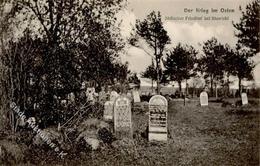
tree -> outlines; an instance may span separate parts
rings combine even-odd
[[[215,83],[215,88],[217,88],[217,81],[221,80],[223,79],[224,71],[224,62],[225,50],[223,45],[217,41],[217,39],[213,37],[209,40],[206,41],[203,46],[203,50],[204,54],[202,56],[199,60],[199,62],[198,66],[203,73],[205,74],[204,77],[205,78],[209,78],[210,84],[211,97],[212,95],[213,97],[213,86]]]
[[[260,21],[260,9],[259,0],[254,0],[254,1],[247,5],[246,7],[246,11],[243,11],[242,10],[240,6],[240,11],[242,11],[242,15],[242,16],[239,23],[233,23],[233,25],[237,30],[236,36],[238,37],[238,43],[244,46],[251,48],[255,53],[259,52],[259,44],[260,33],[259,29]]]
[[[12,50],[16,44],[21,48],[28,48],[32,42],[33,53],[27,53],[32,57],[31,62],[23,62],[26,68],[27,77],[17,82],[32,80],[33,85],[26,85],[30,92],[24,100],[28,101],[30,99],[31,104],[38,104],[45,118],[57,124],[62,115],[58,114],[60,107],[60,100],[65,99],[70,92],[76,92],[80,91],[81,82],[85,80],[94,80],[98,83],[102,84],[106,81],[113,84],[113,78],[119,78],[121,81],[126,79],[127,73],[127,65],[119,63],[117,58],[120,50],[124,47],[120,36],[119,29],[115,26],[116,20],[115,14],[122,8],[123,0],[101,1],[76,1],[66,0],[56,1],[52,0],[42,1],[19,0],[13,2],[12,10],[15,14],[13,19],[20,27],[26,26],[30,35],[30,39],[23,41],[22,40],[26,33],[22,33],[22,38],[17,38],[7,50]],[[20,59],[24,56],[18,51],[15,55]],[[38,23],[38,27],[34,28],[33,23]]]
[[[147,67],[144,72],[141,73],[141,77],[151,79],[152,83],[152,93],[153,91],[153,81],[156,81],[157,79],[157,73],[156,66],[155,68],[153,61],[152,64]],[[168,83],[168,81],[164,74],[164,72],[160,67],[159,74],[160,80],[160,84],[164,84]]]
[[[157,72],[155,66],[152,64],[148,66],[145,71],[141,73],[141,75],[143,78],[147,78],[152,80],[153,81],[157,79]]]
[[[170,52],[166,54],[167,56],[165,62],[164,60],[165,71],[165,75],[167,75],[170,79],[172,81],[177,81],[179,86],[179,90],[181,93],[182,89],[181,82],[184,80],[196,75],[194,69],[196,61],[196,58],[197,52],[192,46],[184,45],[184,46],[179,43],[176,47],[173,48]]]
[[[9,78],[13,78],[10,66],[11,66],[11,62],[13,65],[14,60],[14,56],[10,57],[8,64],[8,65],[3,61],[5,53],[6,54],[8,54],[8,50],[9,40],[12,40],[13,31],[13,27],[15,27],[12,21],[11,20],[14,16],[14,11],[13,9],[9,10],[5,8],[8,4],[9,6],[10,0],[3,0],[1,1],[0,2],[0,23],[1,21],[0,28],[0,97],[0,130],[3,130],[10,129],[14,130],[14,114],[12,110],[10,110],[10,104],[14,95],[14,90],[13,90],[11,85],[14,81]]]
[[[137,34],[145,40],[149,46],[153,49],[156,63],[156,68],[157,78],[156,76],[157,84],[157,92],[159,95],[160,91],[160,74],[161,66],[160,66],[163,53],[165,46],[165,45],[170,43],[170,39],[168,35],[167,36],[167,31],[164,29],[162,21],[160,12],[157,13],[153,11],[143,21],[137,20],[136,24],[136,28]]]
[[[131,73],[128,78],[128,83],[132,83],[138,86],[135,87],[138,88],[139,90],[141,82],[136,73]]]
[[[225,44],[224,49],[225,49],[225,53],[223,57],[224,59],[224,74],[226,78],[226,81],[224,81],[224,84],[223,84],[226,89],[225,90],[225,95],[226,97],[228,93],[229,94],[230,89],[229,84],[230,84],[230,80],[229,79],[232,74],[233,74],[234,70],[234,68],[236,64],[234,64],[234,59],[236,55],[235,54],[235,50],[232,48],[227,44]]]
[[[253,78],[253,69],[255,65],[254,64],[252,61],[250,61],[248,57],[250,57],[251,52],[250,52],[247,50],[236,50],[233,55],[232,58],[231,65],[233,69],[231,74],[238,77],[238,86],[240,94],[242,92],[241,81],[244,79],[252,80]]]

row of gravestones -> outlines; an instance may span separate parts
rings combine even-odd
[[[205,92],[201,92],[200,97],[200,105],[203,106],[208,106],[208,94]],[[241,95],[242,105],[247,105],[248,104],[248,100],[247,95],[246,93],[242,93]]]
[[[131,103],[130,99],[126,96],[119,96],[117,93],[111,92],[110,100],[105,103],[104,115],[104,119],[108,121],[113,121],[114,123],[114,128],[115,134],[117,138],[124,138],[122,137],[132,138],[133,134],[132,123],[132,118]],[[148,137],[149,141],[155,140],[160,141],[167,141],[167,115],[168,103],[165,97],[164,97],[160,95],[155,95],[150,99],[149,104],[149,126]]]

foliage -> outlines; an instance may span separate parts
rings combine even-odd
[[[103,1],[69,1],[71,0],[57,1],[52,0],[46,1],[37,1],[19,0],[13,2],[12,10],[15,15],[8,20],[17,23],[19,27],[26,27],[25,31],[22,32],[21,37],[11,40],[5,48],[5,53],[1,55],[1,63],[8,67],[9,78],[5,85],[14,92],[8,92],[11,99],[19,105],[22,111],[26,110],[28,115],[33,116],[40,112],[39,118],[43,121],[47,120],[55,124],[64,120],[62,114],[62,106],[61,101],[67,99],[67,95],[72,92],[79,98],[81,83],[84,81],[94,80],[99,87],[106,83],[113,84],[115,78],[121,82],[126,80],[128,72],[128,65],[120,63],[117,58],[124,45],[120,36],[119,30],[116,26],[116,19],[115,14],[122,8],[123,0]],[[39,26],[34,27],[34,23],[38,23]]]
[[[144,78],[148,78],[152,80],[156,80],[157,78],[157,74],[155,66],[152,64],[153,65],[149,65],[144,72],[141,73],[141,76]]]
[[[156,62],[157,80],[157,92],[158,94],[160,90],[159,86],[160,82],[160,71],[161,67],[160,66],[161,60],[165,46],[165,45],[170,43],[170,39],[168,35],[167,36],[167,31],[164,29],[162,21],[160,12],[157,13],[154,11],[147,16],[147,18],[142,21],[138,20],[137,19],[136,26],[137,34],[144,39],[150,47],[154,50],[154,54]]]
[[[128,78],[128,83],[132,83],[137,85],[137,88],[141,88],[140,87],[141,82],[137,75],[137,73],[132,73]]]
[[[233,25],[237,30],[236,36],[238,37],[238,43],[244,46],[251,48],[255,53],[259,52],[259,44],[260,33],[259,29],[260,21],[260,9],[259,0],[254,0],[246,6],[246,10],[244,11],[243,12],[240,6],[240,11],[242,11],[242,16],[239,23],[233,23]]]
[[[198,67],[200,71],[205,74],[204,77],[204,78],[208,78],[210,79],[210,83],[211,95],[213,95],[213,83],[215,83],[216,84],[218,80],[222,80],[223,79],[224,71],[224,58],[226,51],[224,47],[225,46],[220,43],[219,43],[215,37],[214,37],[209,40],[206,41],[203,46],[203,50],[204,54],[202,56],[199,60],[199,64]]]
[[[196,75],[195,70],[194,72],[196,60],[197,51],[191,46],[185,45],[184,46],[179,43],[179,44],[168,53],[166,54],[167,56],[165,62],[164,60],[165,71],[165,75],[172,81],[177,81],[179,84],[180,92],[181,90],[181,83],[184,79],[188,79],[191,77]]]

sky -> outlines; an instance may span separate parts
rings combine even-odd
[[[168,50],[177,45],[178,42],[191,45],[201,52],[203,42],[204,42],[214,36],[223,44],[227,43],[232,46],[235,46],[237,39],[234,35],[235,29],[232,24],[232,21],[239,22],[239,20],[242,15],[239,6],[243,8],[252,0],[129,0],[126,8],[120,12],[119,17],[123,19],[121,27],[122,31],[122,35],[127,39],[130,35],[131,30],[134,26],[137,19],[143,20],[151,11],[160,11],[162,16],[163,25],[167,32],[171,40],[171,44],[167,46]],[[133,71],[139,73],[145,70],[146,67],[151,64],[151,57],[145,52],[152,54],[152,50],[142,40],[141,45],[146,51],[146,52],[139,48],[132,47],[130,46],[126,48],[126,52],[121,56],[121,60],[129,62],[129,68]],[[202,17],[202,20],[195,20],[188,17]],[[221,17],[222,20],[213,20],[212,17]],[[258,78],[260,83],[260,73],[256,73]],[[212,9],[217,9],[217,12],[213,12]],[[205,16],[210,18],[210,20],[206,20]],[[260,59],[258,53],[257,61]]]

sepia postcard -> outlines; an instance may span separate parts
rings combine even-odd
[[[260,92],[260,30],[260,0],[255,0],[0,0],[0,166],[18,165],[23,166],[45,165],[62,166],[86,165],[101,166],[124,166],[133,165],[137,166],[208,165],[243,165],[258,166],[260,162],[259,156]]]

